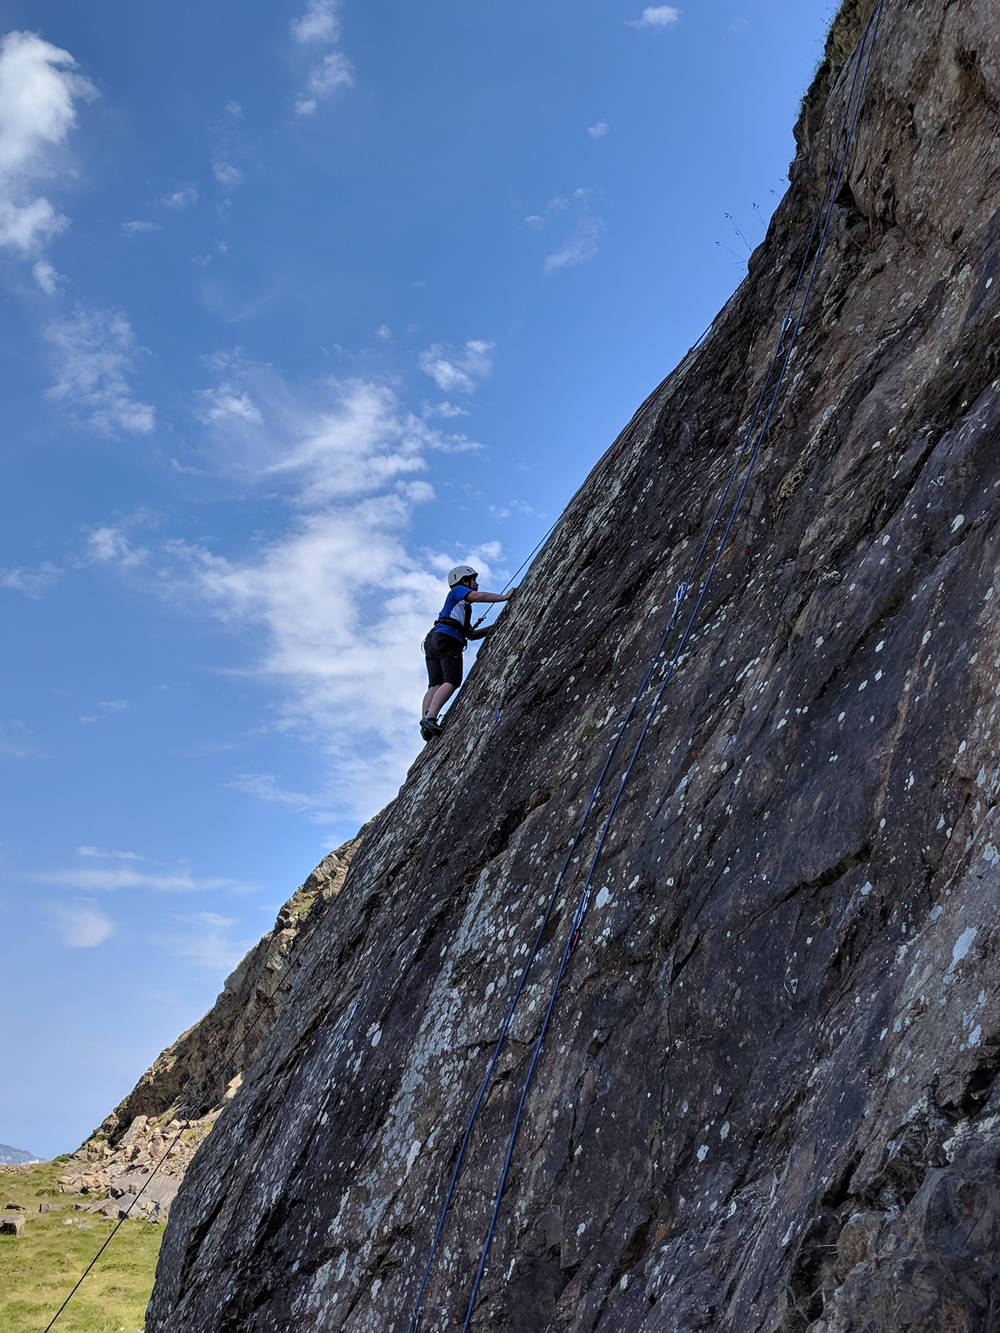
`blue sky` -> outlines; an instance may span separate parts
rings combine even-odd
[[[321,858],[392,797],[421,742],[415,724],[424,681],[418,643],[443,598],[442,573],[458,559],[478,565],[483,588],[499,587],[539,539],[645,395],[673,367],[736,286],[785,186],[797,105],[819,58],[833,7],[829,0],[709,0],[679,7],[610,0],[406,5],[379,0],[179,0],[171,6],[0,1],[0,306],[6,485],[0,503],[0,600],[6,629],[0,701],[0,909],[8,996],[0,1140],[46,1155],[76,1147],[160,1050],[209,1007],[228,969],[271,923],[277,907]]]

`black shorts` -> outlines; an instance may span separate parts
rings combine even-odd
[[[431,631],[424,642],[424,647],[429,689],[447,683],[457,687],[462,682],[463,672],[463,643],[453,635],[440,631]]]

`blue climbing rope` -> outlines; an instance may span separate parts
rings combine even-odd
[[[493,1208],[463,1326],[463,1333],[469,1329],[499,1214],[524,1109],[567,964],[575,946],[590,899],[595,871],[617,808],[666,689],[686,645],[729,538],[758,459],[795,345],[826,241],[835,202],[853,138],[878,33],[884,0],[878,0],[862,36],[837,148],[833,158],[827,185],[800,270],[800,280],[808,257],[808,247],[825,212],[820,238],[796,318],[790,323],[796,294],[782,323],[774,365],[782,350],[784,355],[752,453],[712,563],[667,670],[649,708],[643,726],[600,833],[557,970],[548,1005],[524,1081]],[[791,335],[785,351],[783,341],[789,329]],[[858,74],[864,59],[864,72],[858,85]],[[851,108],[856,86],[858,91],[852,114]],[[681,602],[678,598],[672,622]]]
[[[609,769],[677,621],[680,609],[702,560],[751,443],[769,388],[772,394],[749,463],[712,564],[651,707],[604,824],[570,928],[543,1023],[524,1084],[464,1326],[467,1330],[485,1267],[512,1158],[523,1109],[568,960],[577,941],[591,893],[594,874],[609,829],[628,780],[664,692],[685,647],[728,540],[762,446],[801,324],[820,258],[855,127],[875,43],[883,0],[879,0],[862,36],[841,127],[823,196],[812,226],[772,359],[743,437],[743,443],[691,567],[691,579],[678,587],[673,611],[630,708],[618,730],[584,815],[567,851],[545,913],[506,1016],[462,1138],[409,1325],[410,1333],[416,1333],[422,1316],[422,1302],[472,1132],[560,890],[580,838],[598,800]],[[822,223],[822,232],[797,317],[795,311],[813,241]],[[872,38],[853,116],[851,110],[863,57],[870,33]],[[704,339],[704,333],[690,350],[696,349]]]

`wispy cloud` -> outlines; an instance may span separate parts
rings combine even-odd
[[[36,600],[50,587],[62,577],[63,569],[49,562],[45,562],[33,568],[21,567],[14,569],[0,570],[0,587],[19,592]]]
[[[257,941],[253,937],[234,938],[232,932],[237,920],[212,912],[200,912],[186,915],[172,914],[168,919],[172,926],[158,932],[157,942],[162,949],[176,957],[189,960],[218,974],[226,974],[236,966]]]
[[[124,569],[130,569],[147,561],[150,553],[146,548],[135,546],[127,534],[124,526],[105,525],[87,532],[87,550],[89,558],[100,563],[112,563]]]
[[[327,796],[311,793],[292,791],[282,788],[273,774],[268,773],[256,774],[244,773],[237,776],[225,784],[227,788],[239,791],[264,802],[290,806],[301,812],[307,812],[317,822],[328,822],[335,817],[332,800]]]
[[[453,353],[440,344],[434,344],[420,355],[420,368],[433,379],[440,389],[446,393],[456,391],[470,394],[475,390],[477,382],[487,377],[491,371],[494,343],[479,339],[467,340],[461,352]]]
[[[28,31],[8,33],[0,42],[0,244],[24,255],[35,255],[69,222],[39,190],[45,180],[55,178],[64,166],[61,150],[77,120],[77,103],[97,96],[94,86],[79,72],[73,56]],[[45,291],[44,279],[39,277],[39,283]]]
[[[199,192],[193,184],[187,184],[166,195],[162,201],[165,206],[175,211],[181,211],[195,205],[199,197]]]
[[[53,265],[48,260],[37,260],[33,267],[33,274],[38,285],[46,295],[54,295],[57,291],[60,278]]]
[[[670,5],[646,6],[638,19],[627,20],[628,26],[636,28],[649,28],[662,29],[673,25],[678,21],[681,13],[680,9]]]
[[[223,161],[213,161],[213,173],[217,182],[225,189],[234,189],[243,183],[244,175],[239,169],[230,163]]]
[[[33,873],[29,878],[36,883],[85,891],[112,892],[131,889],[170,893],[186,893],[240,889],[246,887],[237,881],[219,877],[197,878],[186,868],[173,873],[157,874],[142,872],[124,866],[116,868],[71,868]]]
[[[99,433],[111,435],[121,432],[149,434],[155,427],[155,408],[135,399],[128,383],[128,376],[134,369],[136,350],[135,338],[128,320],[119,311],[79,310],[74,316],[55,321],[48,326],[45,335],[55,354],[57,381],[47,391],[48,397],[83,410],[87,421]]]
[[[263,419],[260,411],[251,399],[248,393],[235,387],[226,381],[213,388],[198,391],[198,398],[201,405],[199,414],[202,420],[209,424],[221,422],[231,419],[257,424],[262,423]]]
[[[577,266],[587,262],[597,254],[599,237],[603,227],[603,220],[585,212],[578,220],[570,236],[563,245],[546,256],[544,263],[544,272],[549,273],[563,268]]]
[[[470,415],[469,410],[446,400],[433,404],[424,402],[422,413],[425,418],[437,417],[447,419]]]
[[[272,726],[308,737],[328,765],[317,792],[281,783],[270,775],[242,769],[231,781],[249,796],[299,809],[307,818],[366,817],[392,794],[414,753],[413,713],[423,689],[419,644],[442,601],[443,573],[458,560],[472,561],[486,579],[501,557],[495,548],[412,549],[409,534],[416,507],[434,498],[431,463],[436,454],[479,448],[477,442],[450,430],[428,410],[410,411],[394,385],[359,378],[293,385],[271,368],[229,352],[210,361],[218,384],[200,395],[195,408],[203,427],[199,463],[219,477],[233,477],[243,495],[256,486],[289,503],[288,523],[235,558],[216,542],[172,538],[157,542],[144,533],[142,544],[117,520],[90,534],[92,555],[126,565],[127,577],[146,579],[151,594],[170,598],[190,613],[213,616],[243,637],[247,652],[239,671],[254,674],[276,692]],[[489,345],[476,341],[452,353],[439,346],[434,358],[454,365],[473,382],[488,369]],[[346,716],[356,719],[347,733],[342,723]]]
[[[607,121],[601,120],[587,128],[587,133],[591,138],[596,139],[603,137],[608,134],[610,126]]]
[[[133,861],[144,860],[142,856],[131,851],[103,850],[93,845],[81,845],[75,849],[79,856],[88,858]]]
[[[51,904],[47,909],[47,913],[64,944],[75,948],[91,948],[100,945],[115,929],[114,923],[94,901],[89,899],[80,899],[72,904]]]
[[[310,0],[306,13],[291,23],[291,34],[296,43],[309,47],[329,47],[320,59],[312,65],[306,77],[306,91],[296,99],[295,110],[300,116],[314,115],[320,102],[330,97],[337,89],[353,86],[354,80],[352,62],[337,45],[340,37],[339,0]]]
[[[129,237],[144,233],[156,231],[161,229],[159,224],[152,221],[142,220],[132,220],[122,223],[122,232]]]
[[[19,759],[38,759],[46,757],[45,753],[36,741],[27,726],[22,722],[15,720],[0,724],[0,757]]]

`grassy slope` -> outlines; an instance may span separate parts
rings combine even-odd
[[[55,1181],[65,1166],[59,1161],[26,1167],[0,1169],[0,1213],[11,1212],[5,1205],[16,1203],[27,1220],[21,1237],[0,1236],[0,1328],[6,1333],[42,1333],[113,1227],[112,1220],[74,1210],[74,1204],[93,1202],[93,1196],[62,1195]],[[163,1228],[160,1224],[127,1220],[57,1322],[52,1333],[132,1333],[143,1328],[145,1308],[151,1293]],[[62,1205],[56,1213],[38,1213],[42,1201]]]

